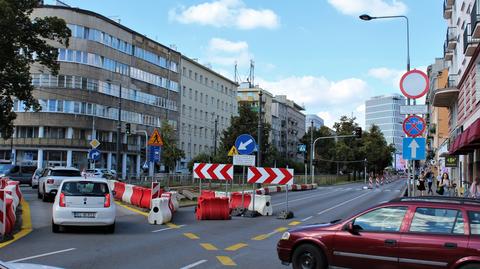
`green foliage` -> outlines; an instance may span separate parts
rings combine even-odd
[[[396,151],[393,145],[388,145],[379,127],[373,124],[368,132],[364,132],[362,139],[362,146],[360,150],[367,160],[367,167],[368,171],[376,173],[381,172],[385,168],[391,165],[393,158],[392,154]]]
[[[177,147],[177,141],[175,133],[171,125],[165,120],[163,120],[160,130],[159,130],[163,140],[162,155],[162,161],[168,169],[168,171],[174,171],[175,166],[177,161],[185,157],[185,152]]]
[[[210,154],[206,153],[200,153],[200,154],[191,159],[189,163],[188,164],[188,168],[190,171],[194,171],[193,170],[194,163],[209,163],[212,161],[212,157]]]
[[[33,88],[31,81],[29,69],[31,64],[37,62],[47,67],[55,76],[58,72],[59,64],[56,60],[58,52],[56,48],[47,44],[47,40],[53,40],[68,46],[68,39],[71,34],[64,20],[56,17],[49,17],[32,19],[29,17],[34,8],[38,7],[40,1],[36,0],[0,0],[0,113],[0,128],[3,138],[9,138],[13,131],[13,122],[17,115],[12,111],[14,98],[24,102],[27,110],[31,108],[37,111],[41,108],[38,103],[32,95]]]

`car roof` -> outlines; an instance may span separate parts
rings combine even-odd
[[[424,196],[420,197],[404,197],[396,198],[390,201],[392,203],[398,203],[421,204],[433,204],[454,205],[459,205],[476,206],[480,207],[480,200],[470,198],[458,197],[436,196]]]
[[[108,183],[108,181],[107,180],[102,178],[84,177],[70,177],[66,179],[61,182],[69,182],[86,181],[97,182]]]
[[[51,167],[48,169],[55,170],[67,170],[76,171],[80,171],[76,168],[72,167]]]

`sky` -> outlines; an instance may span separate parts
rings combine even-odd
[[[411,68],[423,70],[437,58],[443,56],[443,45],[447,28],[443,15],[443,1],[435,0],[223,0],[189,0],[169,1],[147,0],[63,0],[66,4],[96,12],[116,20],[128,27],[168,46],[175,45],[178,51],[190,58],[196,58],[200,63],[209,65],[216,71],[233,79],[235,62],[237,62],[240,79],[245,81],[249,73],[250,59],[255,63],[255,84],[274,94],[285,94],[288,98],[305,107],[305,114],[316,114],[325,120],[325,124],[330,127],[343,115],[354,116],[362,127],[365,123],[365,100],[373,96],[400,92],[398,82],[406,67],[406,25],[404,19],[380,19],[362,22],[357,16],[366,13],[373,16],[404,15],[409,18],[410,30],[410,48]],[[55,0],[45,0],[46,4],[54,4]]]

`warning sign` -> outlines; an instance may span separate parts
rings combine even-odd
[[[231,156],[239,155],[237,148],[234,146],[232,146],[232,147],[228,153],[228,156],[232,157]]]
[[[155,127],[154,131],[149,140],[148,143],[149,146],[163,146],[163,141],[160,135],[160,134],[156,128]]]

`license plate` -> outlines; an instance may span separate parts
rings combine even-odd
[[[74,217],[77,218],[95,218],[95,212],[74,212]]]

